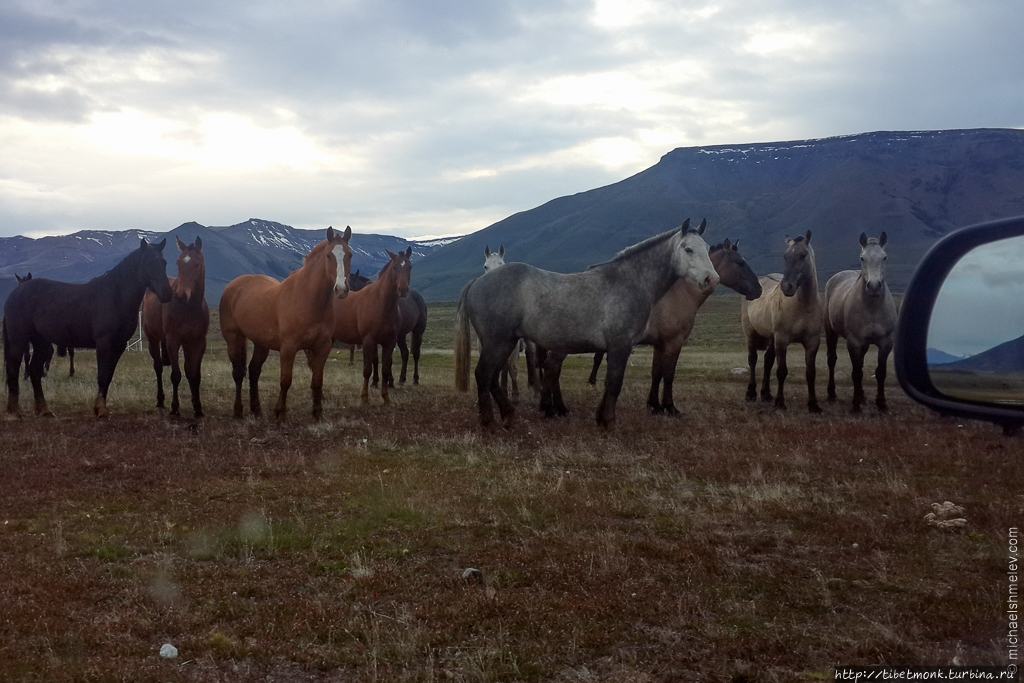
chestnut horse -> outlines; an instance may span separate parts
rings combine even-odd
[[[173,391],[170,415],[179,416],[179,385],[182,373],[179,364],[179,348],[183,351],[185,375],[189,384],[195,417],[204,417],[200,399],[201,365],[205,350],[210,317],[208,305],[205,299],[205,285],[206,271],[201,239],[197,236],[192,245],[187,245],[178,237],[177,244],[181,253],[177,259],[178,277],[168,279],[173,295],[170,302],[162,303],[150,292],[143,300],[142,323],[157,380],[157,408],[164,408],[163,367],[170,364]]]
[[[852,366],[852,377],[854,388],[852,412],[861,412],[861,405],[865,400],[862,380],[864,360],[870,344],[876,344],[878,351],[875,377],[877,382],[876,407],[881,412],[888,412],[884,389],[887,360],[893,347],[897,318],[896,306],[885,280],[885,268],[887,235],[883,231],[878,239],[870,238],[863,232],[860,237],[861,257],[861,269],[841,271],[828,280],[825,290],[825,308],[824,323],[829,374],[827,396],[829,402],[836,401],[834,370],[837,359],[838,337],[845,337]]]
[[[261,416],[258,382],[262,367],[272,349],[280,351],[281,374],[279,399],[275,408],[275,417],[285,419],[287,394],[291,384],[295,357],[299,350],[304,350],[312,372],[312,414],[315,419],[322,418],[323,377],[324,367],[331,350],[331,335],[334,325],[334,299],[348,296],[352,253],[349,243],[352,232],[348,226],[343,235],[328,227],[325,241],[317,245],[304,259],[303,266],[281,282],[265,275],[242,275],[228,284],[220,301],[220,327],[228,347],[236,389],[234,412],[236,418],[242,418],[241,386],[246,374],[247,339],[253,341],[253,355],[248,367],[251,414]]]
[[[698,311],[711,294],[680,279],[654,306],[647,335],[640,343],[654,347],[652,370],[652,381],[648,399],[648,406],[652,412],[673,415],[680,414],[673,401],[673,384],[678,358],[693,329]],[[730,288],[745,296],[747,300],[757,299],[761,294],[761,286],[756,275],[738,251],[738,239],[734,244],[727,238],[724,243],[713,246],[709,249],[709,257],[720,278],[720,284]],[[589,383],[595,386],[599,367],[604,354],[599,351],[595,356]],[[662,397],[659,402],[659,385],[663,386]]]
[[[387,251],[390,261],[382,270],[377,280],[345,299],[334,302],[334,321],[333,336],[335,341],[347,344],[358,344],[362,347],[364,380],[361,397],[365,404],[369,399],[369,385],[373,367],[377,360],[377,345],[382,346],[382,359],[380,390],[385,405],[390,402],[388,389],[393,380],[392,369],[392,355],[402,325],[402,317],[398,298],[408,296],[412,268],[410,258],[412,251],[410,246],[406,252],[397,254]]]
[[[804,346],[809,413],[821,412],[815,393],[816,357],[819,348],[823,314],[819,293],[813,249],[810,244],[811,234],[809,229],[806,235],[787,240],[788,249],[784,254],[785,274],[776,273],[760,278],[763,294],[759,299],[749,302],[742,300],[742,323],[748,346],[749,383],[746,397],[748,401],[756,400],[756,376],[757,350],[764,350],[764,377],[761,395],[763,401],[771,401],[770,380],[772,367],[777,357],[778,367],[777,373],[778,389],[775,399],[776,408],[785,410],[784,383],[788,374],[787,349],[790,344],[799,343]]]
[[[171,298],[162,251],[167,239],[153,246],[143,239],[139,247],[110,270],[82,285],[35,278],[16,287],[8,298],[4,308],[3,332],[8,390],[8,413],[19,413],[19,369],[29,345],[33,350],[29,371],[34,393],[36,414],[52,416],[43,394],[41,381],[48,348],[54,344],[68,348],[96,348],[98,392],[94,404],[94,413],[101,418],[108,417],[106,397],[117,364],[137,328],[139,308],[147,289],[154,291],[160,299],[165,301]]]

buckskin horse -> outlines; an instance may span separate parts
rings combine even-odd
[[[112,269],[84,284],[75,284],[35,278],[20,285],[11,294],[4,307],[3,333],[8,390],[8,413],[20,414],[18,370],[30,343],[33,350],[29,373],[34,392],[36,414],[52,416],[43,394],[41,380],[48,347],[53,344],[69,348],[96,348],[98,392],[94,404],[94,414],[101,418],[109,417],[106,405],[107,392],[118,362],[135,332],[139,307],[148,288],[163,302],[172,298],[162,251],[167,239],[153,246],[143,239],[138,247]]]
[[[201,418],[203,414],[200,398],[201,366],[205,351],[210,315],[205,296],[206,271],[201,239],[197,236],[192,245],[187,245],[178,237],[177,242],[180,254],[177,260],[178,277],[168,279],[173,295],[169,302],[161,303],[153,293],[147,292],[143,302],[142,323],[157,380],[157,408],[164,408],[163,367],[167,365],[171,367],[172,396],[171,415],[179,416],[179,386],[182,374],[179,362],[179,349],[183,352],[185,375],[189,384],[195,418]]]
[[[253,354],[248,366],[251,415],[261,416],[258,382],[263,366],[271,350],[279,350],[281,368],[280,391],[274,417],[282,421],[286,416],[288,391],[291,385],[295,355],[304,350],[312,372],[312,413],[315,420],[322,417],[323,380],[324,366],[332,348],[331,337],[334,325],[334,299],[348,296],[352,253],[349,243],[352,232],[348,226],[343,234],[328,227],[325,241],[318,244],[304,259],[302,267],[280,281],[265,275],[242,275],[228,284],[220,301],[220,327],[228,347],[236,389],[234,417],[242,418],[241,386],[246,374],[247,340],[253,341]]]

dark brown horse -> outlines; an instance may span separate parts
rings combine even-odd
[[[347,299],[334,302],[334,341],[347,344],[360,344],[363,354],[363,370],[364,382],[361,394],[362,402],[369,402],[369,385],[373,367],[377,360],[377,345],[382,347],[382,370],[381,395],[384,402],[389,403],[389,382],[394,382],[391,367],[393,349],[397,342],[401,327],[402,317],[398,303],[399,299],[408,295],[411,275],[411,246],[406,252],[397,254],[387,251],[391,261],[381,272],[378,280],[353,293]]]
[[[229,283],[220,301],[220,326],[228,347],[236,389],[234,412],[236,418],[242,418],[241,384],[246,375],[247,340],[253,340],[253,355],[248,367],[251,414],[262,415],[257,382],[270,350],[280,350],[281,375],[279,399],[275,408],[275,416],[280,420],[286,416],[287,393],[290,387],[295,356],[300,350],[305,351],[312,373],[312,389],[313,417],[318,420],[322,415],[323,377],[324,367],[331,350],[331,336],[334,326],[334,300],[348,296],[352,252],[349,242],[352,233],[350,227],[342,234],[327,228],[326,238],[305,257],[302,268],[293,272],[282,282],[265,275],[243,275]]]
[[[185,375],[189,384],[195,417],[200,418],[203,414],[200,398],[201,366],[206,347],[210,315],[205,296],[206,271],[201,239],[197,236],[193,244],[187,245],[178,237],[177,244],[181,253],[177,259],[178,277],[168,279],[173,295],[169,302],[161,303],[153,293],[147,293],[143,302],[142,323],[157,380],[157,408],[164,408],[163,368],[166,364],[171,367],[172,396],[171,415],[179,416],[179,385],[182,375],[179,363],[179,348],[183,351]]]
[[[37,415],[52,415],[44,398],[41,382],[46,348],[53,344],[70,348],[95,348],[98,367],[98,393],[94,403],[94,413],[99,417],[107,417],[106,400],[108,388],[119,360],[136,330],[139,307],[147,288],[155,292],[162,302],[171,298],[162,251],[167,239],[153,246],[142,240],[139,247],[108,272],[84,284],[74,284],[36,278],[17,287],[7,300],[4,309],[3,333],[8,391],[8,413],[20,414],[18,370],[30,343],[33,349],[29,373],[33,388]]]
[[[350,277],[350,291],[354,292],[362,289],[373,281],[368,277],[361,275],[361,269],[357,269]],[[350,366],[354,365],[354,360],[357,344],[347,344],[350,351]],[[377,387],[377,368],[375,364],[374,369],[374,375],[373,386]]]
[[[47,376],[51,363],[53,352],[53,346],[48,346],[44,352],[46,357],[43,366],[43,377]],[[24,379],[28,380],[30,378],[29,374],[29,370],[31,358],[31,350],[27,349],[24,358]],[[24,278],[15,273],[15,278],[19,285],[32,279],[32,273],[28,272]]]

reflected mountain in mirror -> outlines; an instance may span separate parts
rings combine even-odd
[[[986,244],[966,254],[949,273],[936,300],[929,327],[927,357],[930,377],[935,388],[949,397],[987,403],[1024,405],[1024,236]]]

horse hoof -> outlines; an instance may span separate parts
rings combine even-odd
[[[862,410],[860,405],[853,405],[851,409],[851,414],[861,414]]]
[[[812,414],[818,414],[822,413],[822,410],[818,404],[814,403],[808,405],[808,412]]]
[[[662,412],[665,416],[672,417],[679,417],[682,413],[674,406],[670,405],[663,408]]]
[[[786,411],[787,407],[785,403],[782,403],[776,402],[774,406],[776,410],[782,411]]]
[[[772,396],[769,394],[762,394],[761,397],[761,401],[764,402],[770,402],[774,400]]]
[[[837,396],[833,394],[829,394],[831,395],[828,395],[826,401],[829,403],[835,403],[837,400]]]

